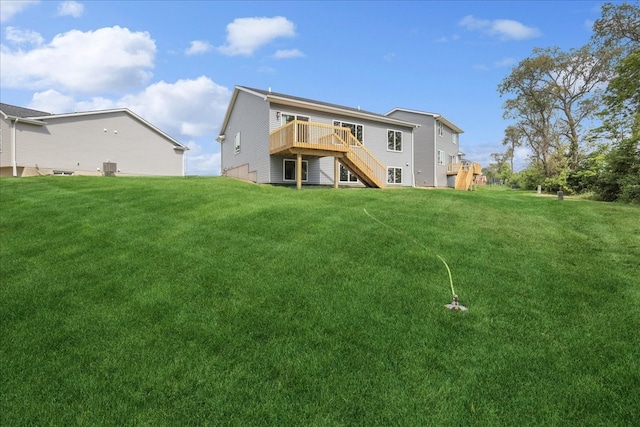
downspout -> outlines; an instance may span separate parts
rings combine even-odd
[[[434,139],[433,137],[434,145],[434,161],[433,166],[434,164],[433,173],[433,186],[437,188],[437,169],[438,165],[437,152],[437,118],[435,118],[434,122],[433,133]]]
[[[412,183],[412,187],[416,188],[415,167],[415,163],[414,144],[414,140],[416,127],[412,130],[411,137],[411,169]]]
[[[16,118],[15,119],[12,123],[12,173],[13,177],[17,177],[17,165],[16,144],[16,131],[17,123],[20,119]]]

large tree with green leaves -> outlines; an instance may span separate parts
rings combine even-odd
[[[609,200],[621,200],[640,203],[640,44],[640,6],[630,4],[614,4],[608,3],[602,6],[602,17],[594,23],[593,42],[599,44],[604,49],[610,49],[620,53],[615,70],[615,75],[609,82],[603,101],[604,108],[598,113],[603,123],[595,135],[603,140],[610,148],[605,157],[605,165],[596,182],[595,188],[602,199]]]
[[[582,146],[587,130],[585,124],[593,119],[600,106],[600,97],[605,83],[611,74],[612,51],[596,51],[592,45],[587,45],[581,48],[564,52],[557,48],[534,48],[532,56],[521,61],[497,88],[501,96],[513,96],[504,103],[505,117],[516,120],[515,126],[522,130],[527,144],[536,152],[536,148],[541,146],[546,149],[566,147],[569,167],[573,169],[578,165]],[[537,127],[538,131],[531,133],[532,127]],[[551,140],[560,138],[553,146]],[[545,157],[553,153],[544,151]],[[532,116],[537,116],[535,122],[531,121]],[[545,167],[546,173],[551,172]]]

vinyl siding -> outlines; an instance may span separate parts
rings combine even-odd
[[[270,182],[272,163],[269,152],[269,129],[268,118],[269,110],[268,103],[262,98],[240,90],[228,120],[227,127],[224,131],[225,139],[221,145],[221,164],[222,170],[235,168],[247,164],[250,171],[257,171],[256,183],[266,183]],[[236,133],[240,133],[241,145],[239,153],[235,153],[235,137]]]
[[[413,128],[387,124],[358,118],[353,118],[346,115],[334,114],[283,105],[274,104],[270,104],[269,121],[270,130],[275,130],[283,124],[277,118],[277,113],[284,114],[291,114],[307,116],[311,122],[333,125],[334,120],[363,125],[363,144],[377,159],[387,166],[401,167],[403,171],[402,186],[412,186],[411,165],[412,161],[411,142]],[[309,179],[305,184],[324,185],[333,185],[334,166],[333,157],[313,158],[302,158],[309,161],[308,168]],[[403,136],[403,148],[401,152],[387,151],[387,133],[388,129],[401,131]],[[282,156],[272,156],[271,163],[271,183],[284,183],[282,173]]]
[[[443,124],[443,135],[438,137],[436,129],[436,119],[431,115],[399,110],[388,115],[397,119],[418,124],[421,126],[414,130],[414,154],[416,181],[416,186],[440,187],[451,186],[446,173],[446,165],[449,161],[449,156],[456,156],[459,151],[459,145],[451,142],[452,134],[452,130]],[[441,165],[437,164],[437,150],[441,150],[445,152],[445,164]]]
[[[98,174],[105,161],[116,163],[121,175],[152,175],[179,176],[183,174],[183,151],[174,149],[174,144],[158,133],[123,111],[54,118],[50,117],[42,118],[47,124],[43,127],[18,122],[16,129],[16,154],[18,167],[38,168],[46,173],[50,170],[65,170],[80,174]],[[3,123],[3,146],[9,145],[11,137]],[[10,158],[5,159],[3,153],[2,166],[10,166],[11,162]]]

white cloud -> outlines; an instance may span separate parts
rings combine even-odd
[[[203,54],[210,51],[213,47],[206,41],[199,40],[195,40],[190,42],[190,47],[184,51],[186,55],[194,55]]]
[[[76,18],[81,17],[84,11],[84,5],[78,2],[70,0],[61,2],[58,6],[57,11],[58,16],[71,16]]]
[[[0,22],[7,22],[11,20],[13,16],[23,11],[28,7],[39,3],[39,1],[8,1],[2,0],[0,3]]]
[[[16,88],[43,89],[58,89],[85,92],[116,92],[143,84],[152,76],[150,70],[154,65],[156,46],[154,41],[147,32],[132,32],[128,29],[115,26],[86,32],[74,30],[55,36],[51,42],[28,51],[15,50],[2,46],[0,63],[1,85]]]
[[[15,27],[9,26],[5,30],[6,39],[14,44],[20,44],[18,45],[28,44],[38,46],[44,43],[44,39],[38,32],[31,30],[23,30]]]
[[[394,52],[389,52],[383,56],[383,59],[388,62],[390,62],[394,60],[396,56],[396,53]]]
[[[42,92],[36,92],[32,97],[32,101],[27,107],[41,111],[46,111],[52,113],[59,114],[73,112],[75,107],[75,102],[73,97],[65,95],[55,90],[49,90]]]
[[[303,57],[305,56],[300,50],[296,49],[290,49],[288,50],[277,50],[274,55],[275,60],[276,59],[287,59],[292,58]]]
[[[471,31],[481,31],[487,34],[498,37],[503,40],[521,40],[539,37],[542,33],[536,28],[532,27],[528,27],[518,21],[503,19],[494,20],[478,19],[471,15],[467,15],[459,21],[459,25]]]
[[[250,56],[260,47],[267,44],[280,37],[291,37],[295,36],[295,27],[293,23],[286,18],[281,16],[270,18],[265,17],[243,18],[238,18],[226,26],[227,34],[227,41],[225,45],[219,47],[219,51],[227,55],[233,56],[238,55]]]
[[[140,93],[123,97],[118,101],[119,105],[130,109],[169,134],[196,137],[214,133],[222,122],[232,93],[228,88],[218,85],[207,77],[202,76],[196,79],[179,80],[174,83],[167,83],[163,81],[150,85]]]
[[[187,175],[220,175],[221,165],[221,156],[219,152],[202,152],[200,147],[196,144],[192,142],[186,143],[190,150],[186,152],[186,171]],[[217,144],[219,143],[215,142],[213,143]]]

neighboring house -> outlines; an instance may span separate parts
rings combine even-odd
[[[98,175],[139,175],[184,176],[184,155],[188,148],[129,110],[124,108],[110,110],[61,114],[52,114],[0,103],[0,176],[26,176],[51,174]]]
[[[377,187],[398,186],[455,186],[455,177],[447,182],[447,163],[458,164],[458,134],[463,131],[439,115],[398,109],[384,115],[353,108],[236,85],[217,140],[221,143],[221,174],[259,183],[295,184],[300,188],[302,184],[327,185],[348,185]],[[436,162],[442,159],[446,162],[441,165]],[[448,132],[448,141],[443,133]]]

